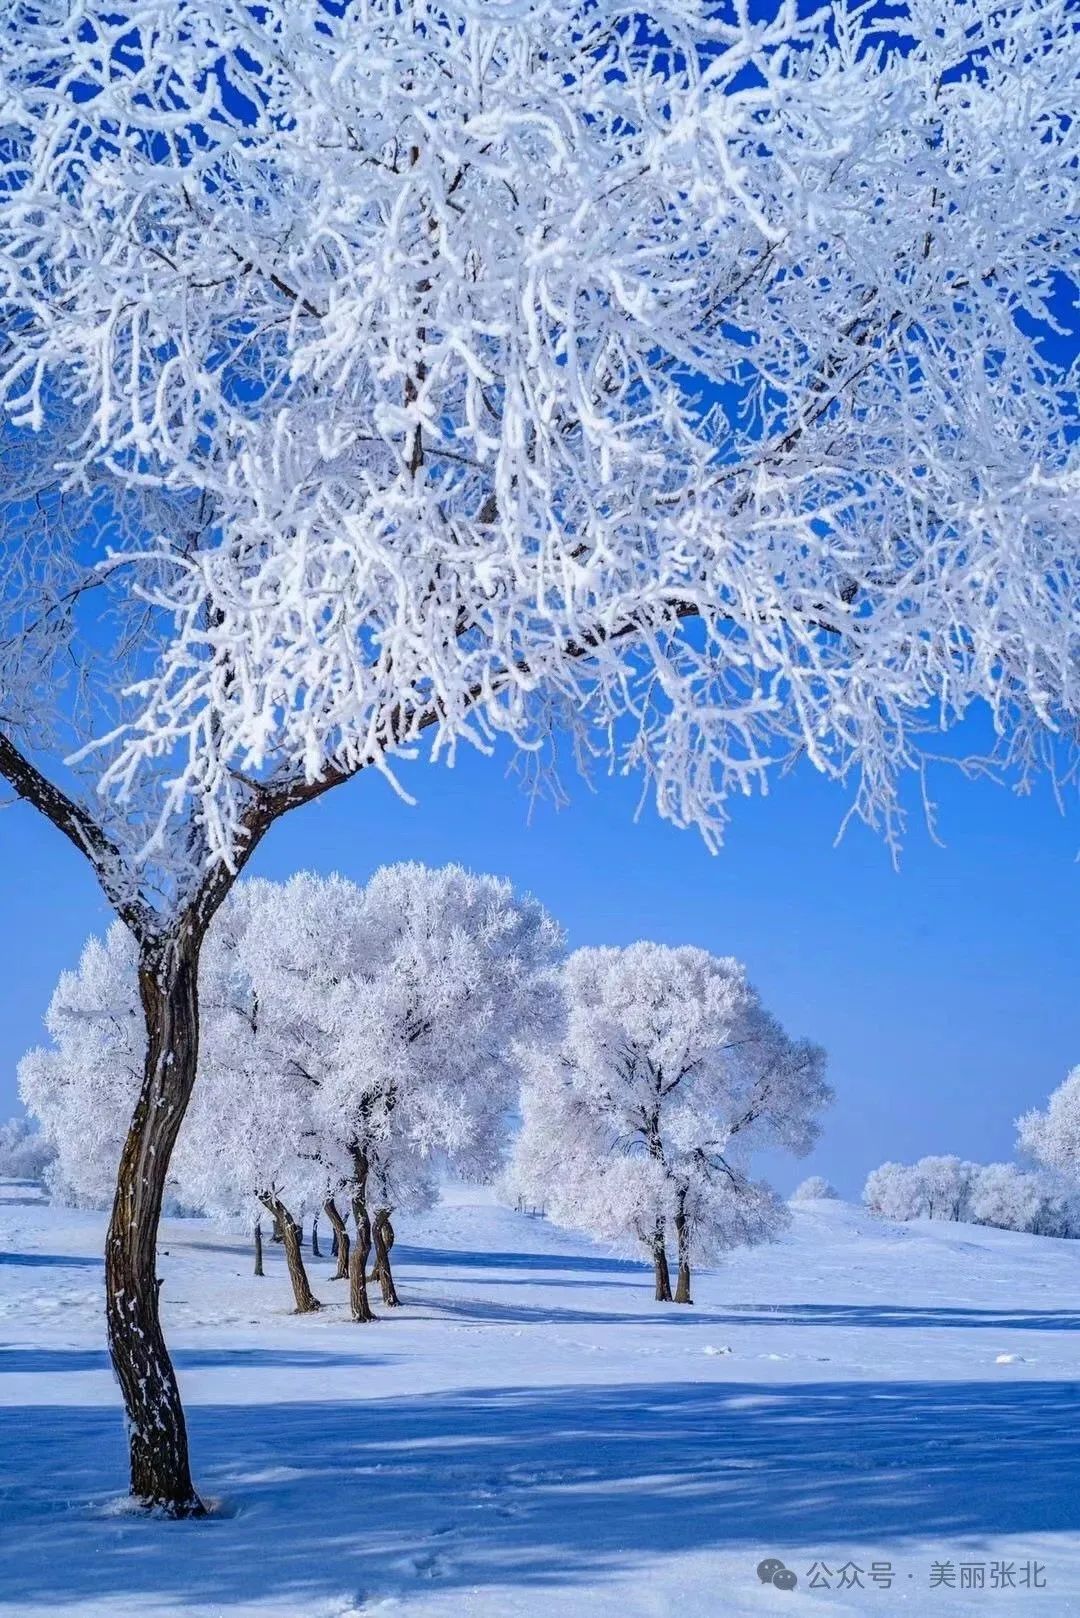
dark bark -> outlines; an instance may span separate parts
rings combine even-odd
[[[674,1221],[677,1239],[678,1261],[678,1272],[674,1303],[692,1305],[689,1237],[685,1209],[685,1192],[680,1192],[677,1201]]]
[[[303,1259],[302,1244],[302,1230],[282,1201],[269,1193],[260,1193],[260,1200],[277,1221],[282,1231],[287,1266],[295,1303],[295,1312],[300,1314],[318,1311],[323,1306],[311,1291]]]
[[[312,1226],[311,1245],[312,1257],[321,1257],[321,1253],[318,1238],[318,1218],[317,1214],[313,1218]]]
[[[400,1299],[396,1291],[390,1260],[390,1253],[394,1240],[394,1233],[389,1209],[382,1208],[376,1211],[372,1233],[376,1259],[373,1275],[379,1281],[383,1303],[388,1307],[400,1307]]]
[[[349,1278],[350,1239],[344,1220],[332,1197],[324,1205],[324,1209],[333,1231],[333,1243],[331,1251],[337,1258],[337,1269],[332,1279],[337,1280]]]
[[[359,1324],[376,1320],[368,1296],[366,1268],[372,1245],[371,1225],[366,1203],[368,1168],[366,1156],[357,1150],[353,1155],[355,1175],[352,1191],[352,1208],[356,1233],[349,1261],[350,1301],[352,1317]]]
[[[671,1302],[672,1296],[669,1270],[666,1252],[664,1225],[662,1220],[658,1220],[650,1245],[653,1259],[656,1301]]]
[[[264,1277],[263,1256],[263,1245],[261,1219],[256,1218],[254,1226],[254,1252],[255,1256],[254,1271],[255,1276]]]
[[[283,1244],[284,1240],[284,1230],[280,1219],[277,1215],[273,1215],[271,1239],[274,1244]]]
[[[332,1229],[330,1252],[331,1257],[336,1259],[338,1255],[338,1241],[337,1232]]]
[[[146,1027],[147,1041],[143,1082],[121,1156],[105,1254],[106,1316],[110,1357],[123,1395],[128,1425],[131,1494],[144,1504],[177,1517],[202,1516],[205,1511],[191,1480],[186,1425],[178,1387],[160,1325],[156,1249],[163,1195],[172,1151],[193,1089],[198,1063],[198,965],[200,937],[193,929],[183,927],[178,937],[141,944],[139,960],[139,989]]]

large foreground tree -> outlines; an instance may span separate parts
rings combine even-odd
[[[198,1061],[197,961],[208,923],[275,820],[370,766],[385,772],[426,735],[436,756],[505,736],[537,752],[565,730],[579,759],[602,754],[651,781],[661,814],[718,838],[729,794],[750,791],[798,754],[852,786],[857,811],[893,828],[899,772],[920,763],[926,738],[982,703],[1021,774],[1077,715],[1075,470],[1062,426],[1076,402],[1044,343],[1074,227],[1077,39],[1065,8],[1040,1],[898,7],[881,37],[864,8],[780,6],[770,22],[696,0],[674,0],[659,10],[542,0],[501,8],[360,0],[150,0],[144,5],[26,0],[0,20],[0,403],[6,411],[0,653],[0,773],[84,854],[136,941],[147,1045],[142,1088],[121,1158],[106,1261],[109,1344],[128,1412],[134,1494],[174,1514],[197,1513],[180,1398],[158,1320],[154,1249],[163,1188]]]

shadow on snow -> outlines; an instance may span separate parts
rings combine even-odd
[[[779,1555],[905,1542],[912,1534],[948,1545],[992,1535],[1080,1530],[1080,1389],[1068,1382],[884,1382],[778,1385],[703,1383],[499,1389],[392,1399],[334,1400],[330,1376],[323,1401],[242,1408],[226,1405],[193,1408],[190,1418],[197,1478],[208,1496],[224,1500],[224,1514],[210,1524],[178,1525],[95,1514],[124,1475],[122,1430],[117,1411],[88,1407],[0,1408],[0,1450],[8,1457],[0,1588],[11,1603],[54,1602],[63,1591],[63,1567],[76,1567],[81,1598],[152,1592],[156,1598],[224,1603],[233,1598],[318,1599],[350,1589],[358,1601],[393,1594],[423,1575],[429,1589],[567,1585],[627,1572],[644,1555],[745,1547],[749,1565],[762,1547]]]

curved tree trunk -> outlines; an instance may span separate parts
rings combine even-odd
[[[162,1202],[172,1151],[193,1089],[198,1063],[198,966],[200,937],[188,926],[178,936],[141,942],[139,956],[139,991],[146,1025],[147,1041],[143,1082],[122,1152],[105,1253],[106,1317],[110,1356],[123,1396],[128,1425],[131,1494],[141,1502],[176,1517],[202,1516],[205,1512],[191,1479],[186,1425],[178,1387],[160,1324],[156,1248]]]
[[[665,1236],[663,1220],[657,1220],[655,1231],[650,1244],[653,1258],[655,1285],[655,1301],[672,1302],[672,1296],[669,1270],[666,1252]]]
[[[366,1268],[372,1245],[371,1226],[366,1204],[368,1168],[366,1156],[361,1152],[354,1152],[355,1176],[352,1194],[352,1206],[356,1235],[349,1261],[350,1304],[353,1320],[364,1324],[377,1318],[371,1309],[367,1288]]]
[[[318,1238],[318,1217],[317,1214],[313,1216],[311,1242],[311,1251],[313,1257],[321,1257],[321,1253]]]
[[[329,1197],[324,1205],[324,1210],[333,1230],[332,1255],[337,1257],[337,1268],[332,1280],[349,1279],[350,1238],[344,1220],[333,1199]]]
[[[382,1299],[387,1308],[400,1306],[400,1299],[396,1291],[390,1261],[390,1253],[394,1240],[394,1233],[389,1209],[381,1208],[376,1211],[373,1227],[373,1240],[376,1258],[374,1273],[380,1284]]]
[[[261,1218],[256,1218],[254,1225],[254,1253],[255,1257],[254,1268],[254,1274],[258,1277],[264,1277],[263,1256],[263,1244],[261,1222]]]
[[[282,1231],[287,1265],[295,1303],[295,1312],[300,1314],[318,1311],[322,1306],[318,1299],[312,1294],[303,1260],[302,1245],[302,1230],[284,1204],[270,1193],[260,1193],[259,1199],[278,1222]]]
[[[689,1236],[685,1211],[685,1192],[681,1192],[678,1198],[674,1221],[677,1238],[678,1262],[678,1273],[674,1303],[692,1305]]]

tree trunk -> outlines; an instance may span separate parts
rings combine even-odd
[[[281,1244],[284,1242],[284,1233],[282,1224],[279,1218],[275,1215],[273,1219],[271,1239],[274,1244]]]
[[[679,1193],[674,1221],[676,1230],[678,1255],[678,1274],[674,1302],[678,1304],[692,1304],[689,1235],[685,1212],[685,1193]]]
[[[321,1253],[318,1240],[318,1219],[317,1214],[313,1218],[312,1226],[311,1245],[312,1256],[317,1258],[321,1257]]]
[[[281,1200],[268,1193],[260,1193],[260,1200],[278,1222],[282,1231],[288,1272],[294,1295],[296,1313],[300,1314],[318,1311],[322,1306],[318,1299],[312,1294],[303,1260],[302,1245],[302,1230]]]
[[[375,1269],[374,1273],[380,1284],[383,1302],[388,1307],[400,1307],[400,1299],[395,1288],[389,1256],[394,1240],[394,1233],[389,1209],[384,1208],[377,1210],[373,1227],[373,1239],[376,1257]]]
[[[325,1202],[324,1209],[333,1231],[332,1254],[337,1257],[337,1269],[332,1279],[336,1280],[349,1279],[350,1240],[344,1220],[332,1197]]]
[[[261,1224],[261,1219],[256,1218],[254,1226],[254,1252],[255,1256],[254,1273],[256,1277],[264,1277],[263,1256],[263,1244]]]
[[[178,1387],[160,1324],[156,1248],[162,1201],[172,1152],[194,1086],[198,1061],[198,935],[186,926],[178,935],[139,944],[139,988],[147,1035],[143,1082],[121,1155],[105,1254],[106,1314],[109,1351],[125,1405],[129,1438],[131,1494],[141,1503],[176,1517],[202,1516],[205,1512],[191,1479],[186,1425]]]
[[[663,1220],[658,1220],[651,1243],[655,1282],[655,1301],[671,1302],[672,1298],[669,1269],[667,1258]]]
[[[355,1178],[352,1193],[352,1207],[356,1231],[356,1236],[349,1259],[350,1303],[353,1320],[364,1324],[377,1318],[371,1309],[367,1289],[366,1267],[372,1244],[370,1221],[366,1205],[368,1166],[366,1156],[360,1152],[354,1152]]]

